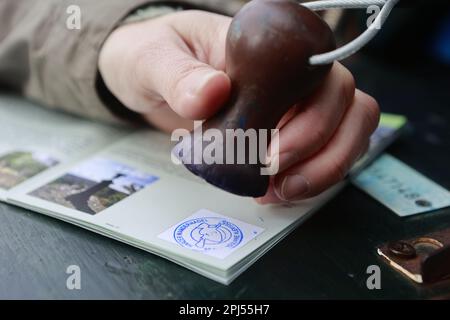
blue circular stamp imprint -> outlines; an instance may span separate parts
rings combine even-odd
[[[241,242],[243,238],[243,233],[239,227],[223,218],[211,217],[203,217],[186,221],[177,226],[173,232],[173,236],[176,242],[182,246],[188,248],[201,251],[208,251],[227,248],[230,249],[237,247]]]

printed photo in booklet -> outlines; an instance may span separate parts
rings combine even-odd
[[[30,195],[77,210],[78,211],[94,215],[108,208],[138,191],[155,182],[158,178],[149,174],[142,173],[120,163],[106,159],[94,158],[82,163],[69,171],[68,173],[30,193]]]
[[[1,95],[0,103],[0,200],[68,222],[161,256],[218,282],[228,284],[241,274],[259,258],[341,190],[347,182],[342,183],[313,199],[285,205],[271,206],[260,206],[251,199],[234,196],[207,184],[171,161],[172,144],[169,136],[152,130],[133,131],[100,124],[44,109],[24,100],[11,96]],[[403,116],[385,114],[382,118],[380,127],[373,137],[370,151],[353,169],[352,176],[360,171],[396,139],[407,123]]]

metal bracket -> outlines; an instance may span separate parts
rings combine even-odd
[[[418,283],[433,283],[444,279],[450,277],[450,228],[446,229],[411,239],[398,241],[385,244],[378,248],[377,252],[381,256],[394,268],[408,277]]]

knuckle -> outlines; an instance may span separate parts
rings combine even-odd
[[[335,69],[333,79],[334,82],[338,84],[339,92],[340,96],[341,96],[346,107],[350,105],[353,100],[355,95],[356,87],[355,79],[353,75],[349,70],[339,63],[336,63],[334,67]]]
[[[316,126],[315,130],[312,137],[312,142],[313,140],[315,144],[320,146],[324,146],[327,144],[330,137],[328,136],[330,136],[327,130],[322,126]]]
[[[352,74],[348,69],[344,69],[343,73],[342,88],[342,95],[343,95],[346,106],[350,105],[352,102],[354,98],[356,87],[354,76]]]
[[[339,159],[335,159],[330,161],[328,170],[329,170],[328,178],[330,183],[333,185],[343,180],[344,180],[347,175],[348,171],[348,167],[345,160]]]
[[[370,131],[371,132],[373,132],[378,126],[380,118],[380,109],[378,104],[376,100],[372,97],[368,95],[366,95],[364,103],[364,120],[366,124]]]
[[[173,76],[174,75],[173,79],[172,84],[176,85],[179,81],[185,78],[191,74],[192,73],[202,68],[201,67],[201,66],[197,64],[193,63],[193,59],[190,57],[180,57],[178,58],[177,58],[176,62],[173,66],[174,70]]]
[[[200,70],[205,67],[201,65],[194,62],[191,58],[187,57],[177,57],[172,67],[173,68],[170,77],[169,75],[167,81],[165,84],[165,91],[168,96],[178,96],[182,91],[180,87],[184,79],[188,78],[192,74]]]

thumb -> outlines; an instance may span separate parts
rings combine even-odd
[[[222,71],[215,69],[211,66],[196,59],[190,52],[188,53],[183,47],[172,42],[166,44],[166,48],[159,46],[150,52],[150,57],[146,56],[147,62],[154,62],[145,69],[145,80],[153,93],[154,91],[165,100],[172,110],[176,112],[179,116],[192,120],[200,120],[208,118],[214,114],[224,103],[228,98],[231,87],[231,82],[228,76]]]

